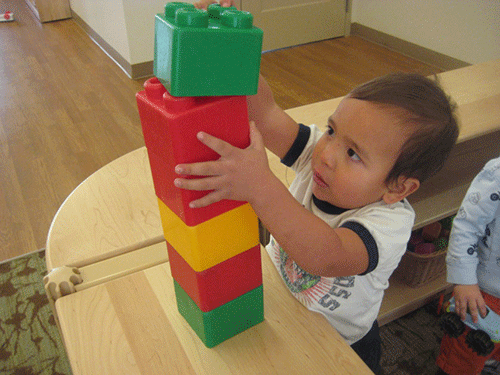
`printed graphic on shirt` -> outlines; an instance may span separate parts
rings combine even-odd
[[[279,271],[282,278],[289,289],[297,300],[307,307],[314,305],[319,305],[323,308],[332,311],[341,306],[343,301],[348,299],[352,293],[348,290],[354,286],[355,276],[329,278],[313,275],[306,272],[290,258],[288,254],[272,239],[272,244],[274,256],[274,263],[279,265]]]
[[[490,199],[493,201],[498,201],[500,198],[500,191],[493,193],[490,195]]]
[[[490,227],[494,227],[496,219],[494,219],[488,224],[487,224],[485,229],[484,234],[478,232],[474,234],[479,238],[481,243],[483,247],[483,257],[489,259],[489,254],[485,255],[486,250],[490,249],[489,241],[491,237],[491,231]],[[481,196],[480,192],[474,192],[469,194],[467,198],[469,202],[472,206],[478,206],[481,202]],[[495,203],[500,199],[500,191],[495,191],[489,195],[489,199],[492,203],[490,204],[499,204]],[[473,243],[467,248],[467,253],[472,256],[480,249],[477,243]],[[468,219],[467,210],[462,206],[457,213],[456,217],[464,220]],[[497,217],[499,215],[497,213],[493,216]],[[496,211],[500,210],[500,205],[499,207]]]

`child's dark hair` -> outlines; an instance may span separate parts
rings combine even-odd
[[[388,176],[386,182],[396,181],[400,176],[417,178],[421,183],[440,170],[453,147],[457,139],[459,131],[457,120],[454,113],[455,106],[451,104],[450,99],[436,81],[417,74],[407,73],[394,73],[370,81],[356,88],[349,93],[347,97],[385,105],[395,110],[395,114],[402,119],[402,126],[411,127],[407,129],[411,134],[403,146],[400,154]]]

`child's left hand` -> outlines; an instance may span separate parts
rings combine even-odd
[[[198,139],[221,156],[218,160],[188,164],[181,164],[176,166],[175,170],[178,175],[205,176],[200,178],[193,179],[177,178],[174,182],[176,187],[189,190],[214,190],[203,197],[190,203],[190,208],[197,208],[206,206],[224,199],[240,200],[252,203],[253,199],[258,198],[260,187],[265,184],[266,178],[273,175],[269,167],[265,147],[260,133],[253,122],[250,122],[250,145],[245,149],[237,148],[226,142],[203,132],[198,133]]]

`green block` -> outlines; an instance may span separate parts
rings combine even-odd
[[[193,4],[175,2],[166,4],[164,13],[155,16],[155,36],[154,73],[171,95],[179,97],[192,96],[226,96],[253,95],[257,93],[263,34],[262,30],[253,26],[253,16],[247,12],[239,11],[234,8],[226,9],[217,4],[210,5],[208,11],[195,9]]]
[[[230,338],[263,321],[264,319],[263,294],[263,286],[258,287],[227,303],[219,307],[208,312],[203,312],[187,294],[178,283],[174,280],[175,293],[179,312],[183,316],[205,345],[209,348],[213,347]]]

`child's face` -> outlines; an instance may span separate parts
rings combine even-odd
[[[341,208],[358,208],[385,198],[390,189],[386,183],[386,179],[396,160],[404,143],[408,137],[398,124],[399,120],[394,113],[385,107],[365,101],[345,97],[339,105],[336,111],[328,120],[328,128],[315,147],[311,163],[314,175],[313,193],[318,198]]]

